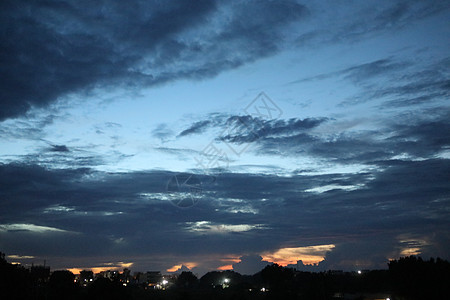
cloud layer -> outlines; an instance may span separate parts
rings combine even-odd
[[[412,254],[448,257],[450,242],[449,186],[450,159],[449,59],[442,28],[450,7],[446,1],[366,1],[343,6],[334,1],[174,1],[117,2],[19,1],[1,1],[0,58],[0,140],[0,250],[16,260],[48,259],[55,268],[114,267],[132,266],[136,270],[204,271],[221,268],[251,274],[274,262],[307,270],[382,268],[390,258]],[[201,168],[194,163],[197,157],[218,158],[204,151],[207,145],[219,146],[228,156],[220,158],[217,168]],[[192,176],[194,184],[175,185],[176,179]],[[278,91],[276,103],[260,90]],[[250,102],[256,94],[267,102]],[[224,102],[212,105],[214,94]],[[134,97],[116,100],[129,91]],[[267,103],[274,104],[266,115]]]

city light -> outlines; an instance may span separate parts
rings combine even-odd
[[[224,289],[229,287],[230,279],[226,278],[224,278],[222,286],[223,290]]]

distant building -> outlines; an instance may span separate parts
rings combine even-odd
[[[93,282],[94,276],[93,271],[89,270],[85,270],[81,271],[78,277],[78,282],[79,280],[80,285],[85,286],[86,286]]]
[[[147,282],[149,286],[154,286],[154,287],[158,285],[163,279],[162,275],[160,271],[148,271],[147,273],[146,271],[147,278]]]
[[[132,271],[127,268],[125,268],[120,276],[120,281],[125,284],[125,286],[129,284],[132,280],[132,278],[130,274],[131,272]]]
[[[118,271],[112,270],[106,270],[108,271],[103,271],[97,274],[99,275],[96,276],[106,278],[111,280],[111,281],[119,279],[119,275],[120,275]]]
[[[133,283],[135,284],[142,285],[146,285],[147,283],[147,275],[145,273],[139,272],[135,272],[133,278]]]
[[[50,267],[48,266],[39,266],[41,265],[36,266],[32,265],[30,269],[30,274],[35,281],[39,283],[48,282],[50,275]]]

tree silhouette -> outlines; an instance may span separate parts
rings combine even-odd
[[[93,271],[89,270],[82,270],[80,273],[80,281],[82,284],[91,282],[93,280],[94,276]]]
[[[112,281],[109,279],[100,277],[95,280],[88,288],[89,299],[95,300],[99,299],[118,300],[129,299],[130,297],[128,291],[128,289],[122,286],[119,281]]]
[[[277,264],[267,265],[261,272],[261,275],[264,283],[272,289],[276,290],[285,289],[292,285],[294,278],[294,273],[293,269],[289,268],[285,268]]]
[[[77,291],[76,286],[74,281],[75,277],[73,273],[67,270],[62,270],[60,271],[54,271],[51,275],[49,281],[49,291],[50,299],[74,299]]]
[[[198,282],[198,278],[191,272],[183,271],[178,277],[176,283],[176,284],[178,287],[187,288],[191,288],[196,286]]]
[[[226,283],[232,287],[233,287],[242,282],[242,275],[236,272],[227,270],[229,271],[212,271],[207,273],[203,276],[200,278],[200,282],[201,286],[206,287],[222,286],[226,278],[230,282]]]
[[[363,299],[367,293],[388,293],[392,295],[391,299],[450,299],[450,263],[439,258],[426,260],[413,256],[392,260],[388,265],[390,270],[377,270],[364,272],[360,275],[353,272],[338,272],[332,271],[316,273],[295,271],[275,264],[267,266],[259,272],[251,276],[245,276],[233,271],[214,271],[206,273],[200,280],[191,272],[182,272],[172,288],[162,291],[131,283],[125,287],[118,276],[115,280],[100,277],[85,287],[74,284],[75,275],[68,271],[54,271],[48,280],[42,276],[43,280],[33,275],[33,268],[27,269],[19,265],[8,263],[5,258],[5,254],[0,252],[0,299],[16,300],[21,299],[48,300],[58,299],[89,300],[105,299],[112,300],[133,299],[137,300],[146,299],[278,299],[332,299],[335,294],[352,294]],[[92,271],[81,271],[80,279],[89,281],[93,276]],[[130,275],[127,269],[122,280]],[[263,286],[266,292],[260,291]]]
[[[19,265],[14,265],[7,262],[5,258],[5,254],[2,252],[0,252],[0,299],[30,299],[33,289],[32,280],[28,270]]]
[[[411,256],[409,257],[405,257],[398,260],[393,260],[388,264],[393,286],[396,293],[409,299],[450,299],[450,263],[439,258],[426,261],[419,257]]]

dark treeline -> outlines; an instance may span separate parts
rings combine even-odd
[[[301,272],[275,264],[267,266],[259,272],[251,276],[243,275],[233,271],[216,271],[210,272],[199,278],[190,272],[184,272],[166,286],[164,291],[137,284],[124,285],[120,279],[97,278],[85,286],[77,284],[74,274],[69,271],[54,271],[47,277],[18,265],[8,263],[4,258],[4,254],[0,253],[0,299],[34,299],[38,300],[71,299],[77,300],[102,299],[114,300],[119,299],[220,299],[359,299],[376,299],[380,294],[389,295],[389,299],[450,299],[450,262],[439,259],[422,260],[414,255],[389,262],[387,270],[364,271],[360,274],[356,272],[329,271],[317,273]]]

